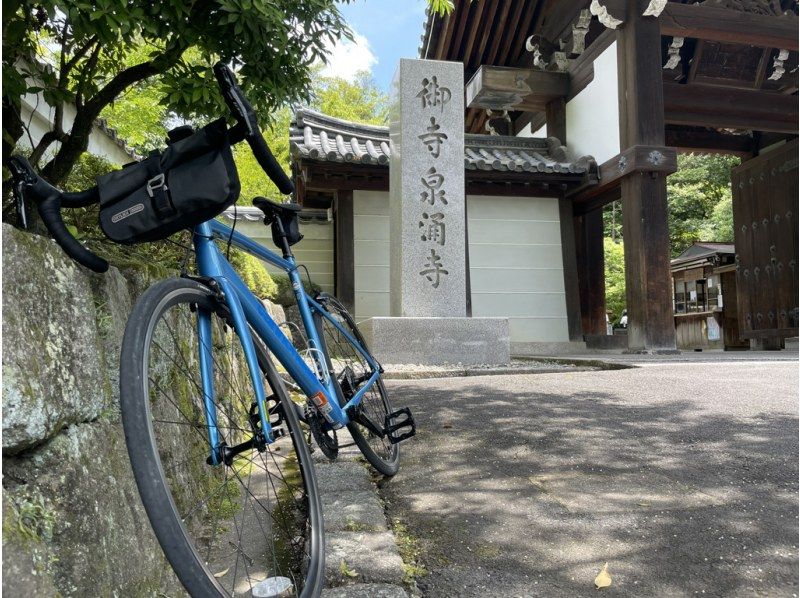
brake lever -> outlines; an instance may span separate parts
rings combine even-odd
[[[19,217],[19,224],[23,230],[28,230],[28,225],[27,214],[23,189],[26,184],[23,180],[14,180],[12,191],[15,198],[17,213]]]
[[[21,227],[27,231],[28,225],[27,211],[25,201],[25,187],[33,184],[35,180],[29,169],[27,162],[24,162],[16,156],[12,156],[8,162],[8,167],[12,175],[12,192],[14,196]]]

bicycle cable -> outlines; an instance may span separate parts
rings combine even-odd
[[[227,242],[226,253],[226,260],[230,261],[230,252],[232,241],[238,218],[238,198],[237,201],[233,203],[234,215],[233,222]]]

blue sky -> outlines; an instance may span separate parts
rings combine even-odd
[[[329,73],[349,78],[358,70],[370,70],[377,85],[383,90],[388,92],[399,58],[404,57],[412,58],[417,57],[423,28],[426,0],[357,0],[353,3],[341,5],[340,10],[356,36],[356,43],[340,44],[334,49],[330,67],[325,70]]]

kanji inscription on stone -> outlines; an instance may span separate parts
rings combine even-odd
[[[430,214],[424,211],[419,226],[422,230],[421,240],[435,242],[442,246],[445,246],[445,231],[444,214],[440,212]]]
[[[422,141],[427,149],[434,158],[438,158],[440,154],[442,143],[448,138],[446,134],[440,131],[441,127],[440,125],[436,123],[435,117],[430,117],[430,125],[426,128],[426,132],[418,136]]]
[[[390,115],[390,311],[392,316],[439,316],[462,317],[466,315],[464,136],[463,65],[459,63],[402,59],[393,84],[393,97]]]
[[[436,75],[429,77],[422,78],[422,89],[416,96],[422,99],[422,108],[433,107],[439,107],[443,113],[445,105],[451,101],[452,94],[449,88],[441,85]]]
[[[436,167],[432,167],[421,177],[422,185],[427,189],[420,193],[421,201],[433,205],[438,201],[447,206],[446,192],[442,187],[445,179],[443,175],[437,172]]]
[[[431,283],[433,288],[438,288],[440,283],[440,276],[449,274],[447,270],[443,268],[441,261],[441,256],[437,255],[434,249],[430,249],[430,255],[426,258],[425,268],[419,273],[422,275]]]

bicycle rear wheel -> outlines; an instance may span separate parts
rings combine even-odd
[[[314,317],[329,371],[333,371],[340,402],[345,403],[359,390],[372,374],[372,367],[341,331],[323,316],[315,312]],[[347,427],[354,441],[368,462],[377,470],[385,476],[394,476],[399,468],[399,445],[391,443],[387,437],[376,434],[364,426],[352,421]],[[386,415],[392,412],[387,391],[380,376],[375,384],[364,394],[357,411],[361,411],[380,427],[384,425]],[[320,303],[339,325],[353,337],[368,354],[367,346],[352,317],[335,297],[322,293],[318,298]]]
[[[145,509],[161,545],[178,577],[192,597],[250,595],[254,586],[269,581],[291,583],[293,595],[316,596],[322,587],[324,562],[322,515],[312,462],[295,409],[275,369],[260,343],[256,343],[263,377],[271,423],[277,440],[260,451],[251,445],[224,464],[212,466],[206,460],[211,455],[199,363],[199,340],[196,326],[198,309],[211,313],[214,401],[220,438],[229,447],[246,444],[259,430],[258,418],[251,417],[254,407],[252,384],[238,337],[226,324],[227,310],[206,286],[188,279],[171,279],[154,285],[138,300],[127,325],[122,348],[120,380],[122,416],[131,463]]]

